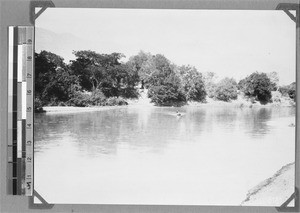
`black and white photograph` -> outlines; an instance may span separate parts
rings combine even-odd
[[[288,200],[295,191],[296,83],[296,24],[281,10],[215,10],[92,8],[48,8],[35,21],[34,128],[34,188],[44,200],[51,204],[115,204],[138,205],[191,205],[214,206],[280,206]],[[293,200],[288,206],[294,206]]]

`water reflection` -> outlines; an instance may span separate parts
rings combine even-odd
[[[209,108],[192,107],[179,109],[183,116],[181,117],[176,116],[177,108],[123,108],[104,111],[69,114],[35,114],[35,133],[36,151],[39,151],[41,147],[48,143],[63,143],[66,137],[77,145],[81,150],[88,149],[88,153],[100,151],[102,153],[117,153],[118,145],[124,143],[133,147],[146,147],[154,151],[163,151],[170,141],[190,141],[197,140],[197,137],[212,133],[217,134],[216,130],[222,129],[223,133],[232,133],[239,130],[240,134],[245,134],[252,138],[263,137],[274,127],[268,125],[268,122],[273,118],[285,116],[293,116],[296,111],[292,108],[285,108],[281,109],[275,108],[244,109],[228,108]]]
[[[35,186],[48,202],[59,203],[107,203],[142,204],[167,204],[238,205],[245,197],[247,191],[261,181],[271,176],[286,163],[290,163],[294,158],[294,129],[288,126],[295,118],[295,108],[230,108],[218,107],[212,108],[204,107],[162,108],[158,107],[152,108],[128,107],[95,112],[60,114],[35,114]],[[74,192],[75,187],[82,193],[77,196]],[[176,116],[177,109],[183,116]],[[228,197],[229,192],[232,196]]]

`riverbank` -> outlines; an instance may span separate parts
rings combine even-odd
[[[100,111],[119,108],[136,107],[156,107],[156,106],[148,101],[143,100],[143,101],[134,100],[130,100],[129,102],[128,100],[128,105],[114,106],[96,106],[84,107],[62,106],[47,106],[43,107],[44,112],[49,113],[72,113],[81,112]],[[183,107],[229,107],[240,108],[273,107],[291,107],[294,105],[290,104],[274,104],[272,103],[264,105],[258,103],[254,104],[252,104],[249,102],[243,101],[245,102],[235,101],[229,102],[215,101],[211,101],[206,103],[190,102],[186,105]]]
[[[245,200],[240,204],[243,206],[275,206],[279,207],[290,198],[290,196],[294,193],[295,169],[295,163],[289,163],[276,172],[273,176],[265,180],[259,184],[249,191]],[[288,206],[292,206],[295,204],[292,200]]]
[[[215,100],[211,98],[207,98],[204,103],[196,102],[188,102],[185,107],[228,107],[243,108],[262,107],[290,107],[295,106],[295,102],[290,98],[281,96],[276,99],[274,99],[272,103],[262,104],[258,102],[252,103],[243,97],[239,95],[237,99],[227,102]],[[140,95],[139,99],[127,99],[126,101],[129,105],[113,106],[97,106],[83,107],[61,106],[49,106],[43,107],[43,110],[48,113],[73,113],[80,112],[99,111],[113,109],[117,108],[132,107],[155,107],[151,100],[147,96],[147,89],[139,91]],[[276,97],[276,93],[272,95]]]
[[[189,107],[190,106],[199,106],[220,107],[229,107],[242,108],[263,107],[290,107],[295,106],[295,101],[292,99],[288,97],[282,96],[279,92],[276,91],[272,92],[272,102],[265,104],[263,104],[257,101],[253,102],[252,102],[243,96],[239,94],[236,100],[232,100],[229,102],[221,101],[210,98],[207,97],[205,103],[193,102],[188,102]]]
[[[121,106],[101,106],[85,107],[81,107],[63,106],[51,106],[43,107],[44,112],[49,113],[75,113],[86,112],[101,111],[113,109],[120,108],[124,107],[122,108],[128,107],[125,105]]]

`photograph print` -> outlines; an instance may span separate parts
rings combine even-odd
[[[35,70],[34,189],[47,203],[54,204],[198,205],[231,206],[282,206],[294,193],[295,183],[296,47],[296,24],[282,11],[242,10],[97,9],[71,8],[48,8],[35,22]],[[288,206],[294,206],[294,201],[290,201]]]

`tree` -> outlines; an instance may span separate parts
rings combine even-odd
[[[289,85],[289,89],[288,93],[289,97],[295,101],[296,101],[296,82],[294,82]]]
[[[45,87],[50,81],[50,77],[54,75],[56,71],[57,68],[61,67],[65,67],[63,63],[63,58],[54,54],[50,52],[44,51],[39,52],[41,53],[35,53],[35,91],[37,96],[41,95],[41,94],[45,88]]]
[[[204,101],[206,96],[204,81],[201,73],[197,71],[198,70],[194,67],[188,66],[182,66],[177,68],[177,73],[181,79],[181,83],[184,90],[185,96],[187,101]]]
[[[63,102],[68,100],[72,94],[74,90],[78,89],[79,85],[77,84],[78,80],[76,76],[71,73],[67,65],[63,63],[63,58],[53,53],[45,51],[41,51],[39,54],[35,52],[35,84],[36,98],[40,101],[40,105],[53,104],[58,104],[59,102]]]
[[[131,95],[136,97],[137,95],[134,87],[138,81],[138,75],[137,71],[132,70],[129,66],[120,62],[120,59],[125,56],[120,53],[104,54],[100,54],[90,50],[88,51],[78,51],[74,52],[77,59],[71,62],[71,68],[75,74],[79,76],[81,87],[86,90],[89,91],[101,90],[107,98],[108,97],[124,95],[129,96]]]
[[[295,102],[296,98],[296,83],[294,82],[289,85],[279,87],[279,91],[282,95],[290,97],[292,100],[293,98]]]
[[[154,69],[148,79],[149,89],[148,93],[148,97],[157,105],[180,105],[186,102],[184,91],[182,87],[180,78],[176,74],[169,60],[165,56],[158,54],[153,57]]]
[[[205,86],[205,90],[209,98],[213,98],[214,96],[214,94],[216,86],[216,81],[217,77],[216,73],[212,72],[205,72],[203,75],[204,82]]]
[[[101,82],[101,86],[100,88],[107,97],[111,97],[115,96],[117,97],[121,96],[129,98],[135,97],[136,98],[138,94],[137,93],[135,87],[135,86],[138,81],[138,77],[137,72],[135,72],[128,67],[128,65],[124,64],[119,64],[121,65],[116,65],[112,67],[108,67],[106,71],[106,76]]]
[[[271,72],[267,73],[267,75],[271,82],[271,89],[272,91],[276,91],[278,89],[278,85],[279,81],[278,73],[274,71],[275,72]]]
[[[186,103],[186,100],[184,92],[180,84],[180,79],[174,74],[176,73],[171,74],[165,78],[163,84],[158,84],[149,86],[148,97],[152,100],[150,101],[156,104],[156,105],[163,106],[177,106]]]
[[[271,97],[272,82],[271,81],[268,77],[266,73],[253,72],[250,76],[249,76],[239,82],[239,86],[241,90],[246,96],[250,97],[254,97],[259,101],[264,104],[270,101]]]
[[[153,57],[153,67],[150,68],[152,68],[151,73],[148,78],[148,84],[151,85],[155,85],[155,86],[164,84],[166,78],[168,78],[173,72],[174,74],[174,68],[173,70],[170,62],[164,55],[158,54],[154,56]]]
[[[232,78],[227,78],[222,79],[216,86],[214,97],[219,100],[224,101],[228,101],[237,99],[237,85],[236,81]]]
[[[111,66],[120,65],[119,59],[120,59],[124,56],[120,53],[113,53],[109,55],[105,54],[100,54],[90,50],[84,51],[75,51],[72,53],[76,55],[76,60],[71,61],[71,66],[70,66],[73,71],[75,75],[78,75],[82,88],[88,91],[93,91],[100,88],[101,79],[105,78],[107,73],[107,69],[111,67]]]
[[[127,64],[132,70],[137,72],[139,77],[139,81],[141,81],[141,88],[144,89],[145,83],[147,86],[148,80],[148,79],[151,74],[155,69],[155,65],[153,59],[153,55],[152,57],[151,53],[146,53],[142,51],[140,51],[137,55],[130,57],[128,62],[127,63]]]

